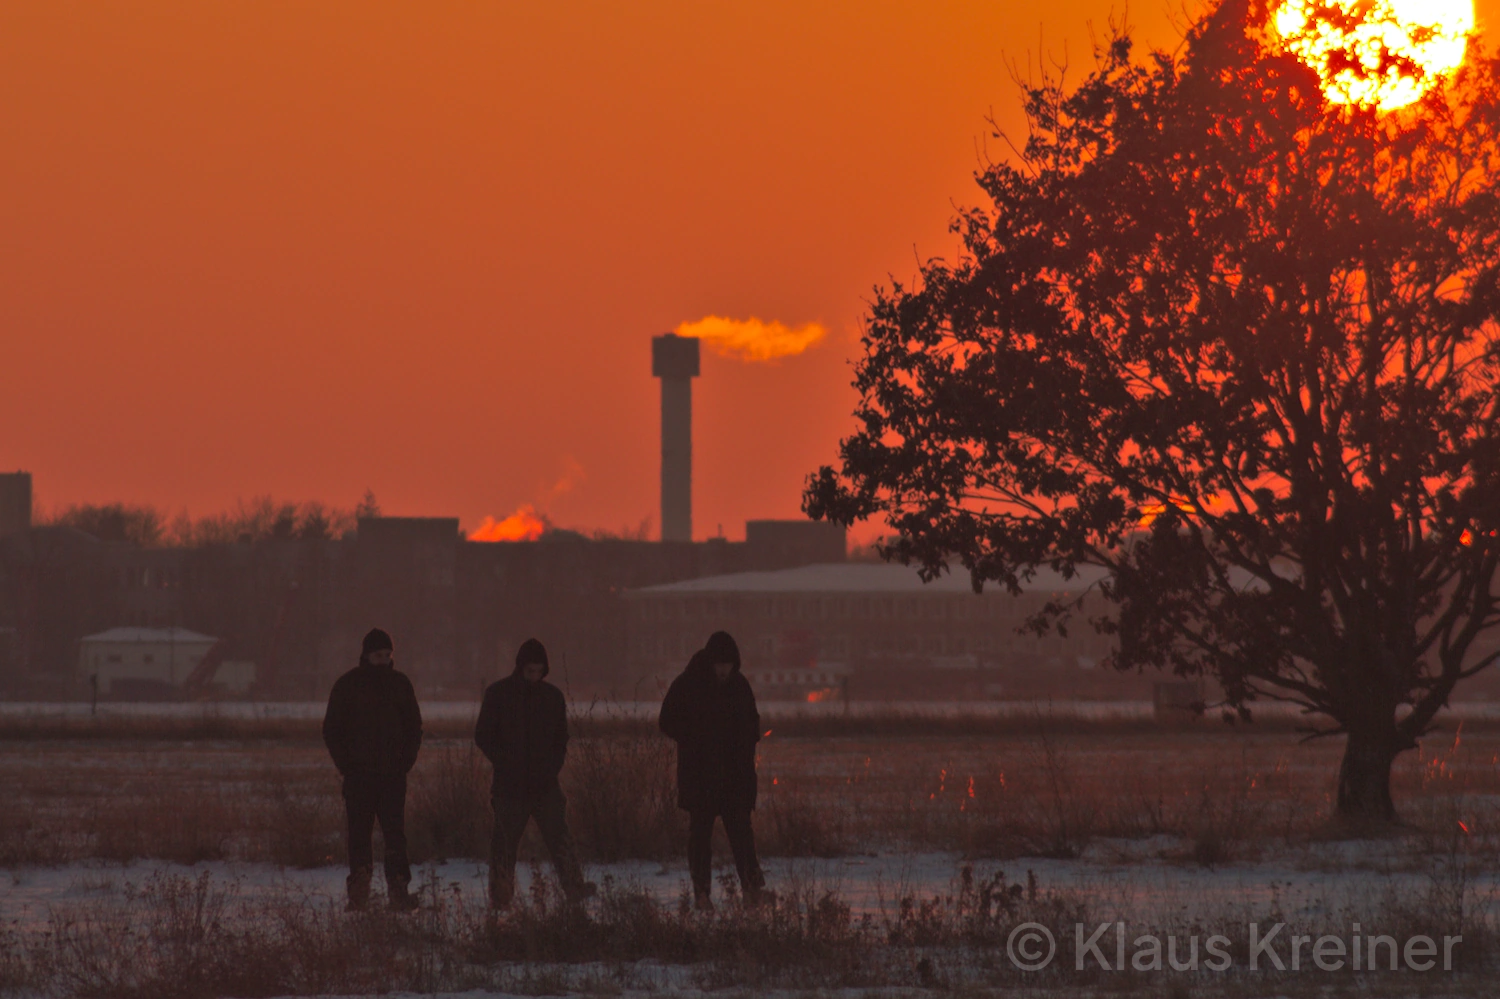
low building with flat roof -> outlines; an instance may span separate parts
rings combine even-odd
[[[182,628],[118,627],[80,639],[79,676],[87,685],[96,677],[100,695],[118,694],[122,687],[178,689],[214,646],[218,639]]]
[[[1083,597],[1105,577],[1104,570],[1085,568],[1069,580],[1048,569],[1039,569],[1017,595],[994,585],[976,594],[967,577],[948,574],[926,583],[911,567],[881,563],[839,562],[776,571],[736,573],[639,588],[626,592],[629,627],[626,670],[635,686],[647,680],[659,684],[677,673],[714,630],[728,630],[740,644],[743,671],[766,696],[820,699],[853,690],[854,696],[905,696],[904,692],[927,690],[934,696],[1010,696],[1018,693],[1001,674],[1064,673],[1095,669],[1110,653],[1110,639],[1076,617],[1066,636],[1055,632],[1040,636],[1023,630],[1024,622],[1058,598]]]

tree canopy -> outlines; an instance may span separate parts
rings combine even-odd
[[[352,536],[359,517],[380,515],[372,493],[367,491],[364,499],[356,509],[329,507],[317,501],[299,503],[276,500],[267,495],[237,502],[232,510],[192,519],[185,511],[172,518],[153,506],[121,503],[72,505],[53,514],[45,523],[74,528],[106,542],[128,542],[144,547],[199,547],[243,541],[292,540],[326,540]]]
[[[991,205],[961,212],[953,225],[965,248],[958,260],[928,260],[915,282],[878,289],[864,327],[856,432],[841,443],[841,462],[810,477],[804,504],[813,517],[886,520],[895,533],[886,553],[935,574],[957,563],[975,580],[1016,587],[1036,567],[1106,566],[1112,611],[1094,622],[1117,638],[1113,665],[1216,676],[1233,708],[1262,699],[1290,700],[1349,738],[1337,801],[1345,816],[1390,817],[1389,764],[1429,727],[1459,681],[1490,663],[1478,640],[1499,620],[1492,588],[1500,545],[1500,444],[1496,428],[1500,358],[1500,129],[1496,59],[1473,44],[1463,69],[1401,113],[1328,103],[1313,71],[1275,47],[1262,3],[1226,0],[1193,23],[1179,52],[1137,57],[1124,30],[1099,49],[1094,70],[1073,89],[1054,77],[1022,87],[1030,134],[1009,160],[988,166],[978,180]],[[1061,623],[1074,608],[1056,604],[1038,624]]]

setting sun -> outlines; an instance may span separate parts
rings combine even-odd
[[[1431,86],[1462,64],[1468,35],[1476,26],[1472,0],[1286,0],[1275,12],[1274,25],[1286,48],[1322,75],[1325,95],[1335,103],[1372,105],[1381,110],[1393,110],[1416,102]]]

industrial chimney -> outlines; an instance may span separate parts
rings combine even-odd
[[[653,375],[661,379],[661,540],[690,542],[692,538],[692,444],[691,421],[692,399],[691,380],[700,373],[699,339],[669,334],[653,337],[652,348]]]

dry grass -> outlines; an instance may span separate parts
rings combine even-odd
[[[836,893],[816,884],[777,885],[781,900],[761,912],[736,905],[728,883],[720,913],[707,919],[629,885],[609,883],[586,915],[560,904],[546,878],[518,911],[498,924],[437,882],[423,887],[430,906],[415,917],[349,916],[292,891],[248,901],[230,883],[158,875],[124,898],[58,911],[44,933],[0,929],[0,990],[83,997],[313,994],[490,987],[518,993],[655,991],[665,986],[749,989],[896,986],[964,993],[1027,986],[1037,995],[1229,996],[1322,994],[1324,980],[1056,973],[1023,977],[1004,960],[1005,932],[1031,918],[1065,936],[1088,913],[1081,899],[972,869],[936,897],[897,893],[873,917],[855,916]],[[1037,727],[1001,734],[792,736],[783,725],[761,744],[758,839],[767,856],[832,856],[869,851],[953,850],[972,858],[1065,857],[1141,844],[1177,863],[1211,865],[1315,848],[1327,831],[1338,744],[1301,744],[1285,730],[1126,730],[1108,726]],[[138,732],[116,739],[14,739],[0,752],[0,783],[10,796],[0,814],[0,865],[58,864],[80,859],[263,860],[301,868],[337,864],[344,854],[337,778],[316,739],[145,737]],[[1332,913],[1340,925],[1363,917],[1393,934],[1463,932],[1467,976],[1432,981],[1449,996],[1487,994],[1481,976],[1500,955],[1488,923],[1475,918],[1474,878],[1500,856],[1500,735],[1468,732],[1433,738],[1398,764],[1394,788],[1409,826],[1397,856],[1425,877],[1419,890],[1389,891],[1366,913]],[[675,808],[672,746],[646,728],[600,724],[573,742],[564,779],[575,836],[589,861],[681,856],[687,821]],[[414,860],[484,856],[487,844],[489,767],[465,739],[431,739],[410,781],[408,823]],[[1244,913],[1227,912],[1159,933],[1227,931]],[[1401,978],[1399,994],[1420,994],[1424,983]],[[540,859],[540,843],[529,841],[522,858]]]
[[[430,881],[422,890],[428,907],[408,918],[379,911],[350,917],[332,906],[289,894],[251,903],[240,899],[235,885],[160,873],[116,902],[57,912],[44,933],[0,935],[0,991],[30,989],[54,996],[187,999],[213,996],[455,990],[489,987],[509,990],[541,983],[538,964],[554,966],[550,986],[577,987],[579,977],[567,965],[602,965],[615,988],[655,984],[635,977],[636,961],[687,967],[682,985],[744,988],[921,985],[995,970],[958,962],[953,948],[993,949],[1014,921],[1045,920],[1062,934],[1081,913],[1076,903],[1010,889],[1001,880],[966,877],[955,893],[930,899],[897,898],[889,914],[856,920],[835,893],[808,885],[756,910],[730,903],[711,916],[696,914],[686,904],[664,905],[641,890],[607,881],[590,913],[569,907],[542,882],[516,910],[499,922]],[[934,959],[953,965],[934,971]]]
[[[871,711],[868,704],[851,714],[797,714],[772,720],[781,737],[832,739],[875,737],[892,738],[1010,737],[1039,733],[1097,734],[1124,737],[1160,734],[1163,729],[1151,720],[1113,717],[1078,718],[1044,704],[1021,715],[950,714],[896,706]],[[217,712],[212,704],[190,718],[116,713],[106,705],[97,716],[61,716],[46,714],[0,714],[0,741],[208,741],[321,742],[321,719],[266,716],[246,717]],[[658,732],[655,718],[630,717],[611,710],[611,702],[603,701],[588,706],[583,716],[570,721],[575,735],[583,738],[645,736]],[[423,719],[427,737],[440,740],[467,740],[473,733],[473,718],[440,717]],[[1259,732],[1291,732],[1297,724],[1286,716],[1274,715],[1255,723]],[[1187,727],[1188,733],[1215,736],[1225,730],[1221,722],[1205,717]],[[1471,723],[1471,730],[1500,731],[1500,720]]]
[[[813,883],[788,885],[772,904],[754,909],[727,900],[712,916],[692,912],[686,898],[666,905],[641,889],[607,880],[588,911],[567,906],[540,878],[530,896],[499,921],[431,878],[423,885],[424,909],[406,917],[379,911],[349,916],[326,902],[289,892],[244,898],[235,884],[161,873],[107,901],[57,911],[41,932],[0,931],[0,991],[82,999],[204,999],[208,997],[452,991],[487,988],[522,994],[657,992],[669,987],[760,992],[772,989],[903,988],[966,994],[1023,989],[1036,999],[1057,996],[1280,996],[1395,995],[1483,995],[1497,955],[1496,939],[1468,918],[1473,898],[1439,892],[1387,897],[1370,912],[1337,912],[1326,929],[1341,930],[1351,918],[1400,936],[1462,930],[1465,940],[1459,973],[1418,979],[1409,973],[1340,976],[1249,972],[1241,914],[1228,911],[1187,924],[1152,927],[1157,934],[1224,934],[1232,940],[1235,970],[1222,974],[1111,972],[1061,959],[1043,972],[1027,975],[1012,966],[1004,954],[1011,929],[1022,923],[1040,923],[1062,942],[1096,918],[1081,898],[964,867],[948,891],[928,896],[900,894],[871,914],[856,916],[835,891]]]
[[[595,860],[608,861],[636,858],[660,859],[681,854],[686,844],[686,824],[676,806],[675,749],[667,740],[656,735],[612,734],[577,740],[570,749],[566,780],[571,830],[586,854]]]
[[[177,741],[210,741],[321,742],[321,720],[285,718],[240,718],[215,714],[210,710],[199,716],[182,718],[104,713],[96,716],[0,715],[0,740],[16,742],[29,741],[142,741],[146,742]]]
[[[487,855],[491,827],[489,790],[491,774],[488,763],[473,744],[455,745],[432,746],[420,779],[409,780],[407,831],[410,851],[418,858],[444,860],[451,858],[483,857]]]
[[[773,856],[832,856],[876,850],[951,850],[976,858],[1074,857],[1099,842],[1167,837],[1174,858],[1209,865],[1255,858],[1267,851],[1313,843],[1326,835],[1339,746],[1331,742],[1302,745],[1292,733],[1224,730],[1123,732],[1087,726],[995,736],[795,738],[778,729],[760,746],[761,800],[756,829],[764,853]],[[8,788],[10,806],[0,812],[0,865],[55,864],[79,859],[252,860],[303,868],[338,862],[342,855],[342,809],[337,779],[319,744],[302,740],[130,740],[15,740],[0,755],[0,784]],[[675,806],[673,747],[658,735],[615,727],[573,740],[564,779],[574,833],[585,860],[680,856],[687,823]],[[1439,853],[1458,830],[1480,853],[1500,851],[1500,735],[1485,733],[1435,737],[1399,762],[1394,785],[1415,854]],[[408,828],[414,860],[483,858],[490,827],[489,767],[467,741],[431,739],[409,781]],[[522,856],[540,856],[533,840]]]

